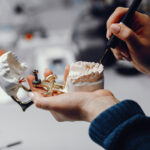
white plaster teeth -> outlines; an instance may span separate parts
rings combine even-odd
[[[6,70],[5,68],[5,73],[7,76],[10,72],[10,69],[8,68]]]
[[[3,68],[8,68],[8,64],[5,64],[4,62]]]
[[[21,66],[25,71],[27,69],[27,65],[24,63],[22,63]]]
[[[8,52],[6,53],[1,56],[0,57],[0,85],[2,88],[8,95],[12,96],[16,96],[16,95],[18,91],[18,90],[15,89],[19,89],[20,85],[18,82],[18,81],[23,74],[27,67],[26,66],[24,63],[20,63],[14,53],[10,52]]]
[[[102,64],[91,62],[83,62],[79,61],[79,62],[74,63],[70,65],[70,71],[67,79],[66,86],[66,90],[69,91],[93,91],[98,89],[103,88],[103,71],[104,69]]]

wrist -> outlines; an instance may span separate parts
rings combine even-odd
[[[92,96],[94,97],[91,96],[90,100],[88,100],[86,101],[86,105],[84,105],[83,110],[83,111],[85,115],[84,116],[84,121],[91,122],[99,115],[106,110],[115,105],[119,102],[114,96],[100,96],[100,97],[96,95]]]

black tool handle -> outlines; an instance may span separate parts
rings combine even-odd
[[[7,145],[6,147],[9,148],[17,145],[22,144],[22,141],[17,141],[19,142],[12,143]]]
[[[127,12],[121,21],[121,23],[122,23],[128,26],[130,22],[129,22],[133,16],[135,12],[138,8],[140,4],[142,1],[143,0],[133,0],[133,1],[130,7],[129,8],[128,12]],[[118,42],[122,41],[113,34],[112,35],[108,42],[107,43],[107,48],[115,48],[118,43]]]

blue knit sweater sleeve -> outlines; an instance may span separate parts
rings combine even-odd
[[[92,140],[103,147],[104,149],[111,150],[150,150],[150,118],[145,116],[145,115],[141,108],[136,102],[129,100],[125,100],[112,107],[101,114],[95,119],[92,122],[89,129],[89,134]]]

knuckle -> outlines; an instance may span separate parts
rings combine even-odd
[[[117,7],[113,13],[112,14],[107,21],[106,25],[108,29],[111,24],[112,20],[114,17],[115,16],[119,14],[123,11],[124,11],[125,8],[121,7]]]
[[[63,122],[63,120],[58,117],[55,118],[57,122]]]
[[[125,33],[124,39],[125,41],[130,40],[130,39],[132,35],[132,30],[127,30]]]
[[[108,90],[104,90],[104,92],[106,95],[110,95],[113,96],[112,92],[111,92]]]
[[[119,59],[120,55],[120,51],[117,49],[111,49],[111,50],[113,53],[116,59]]]
[[[36,102],[35,105],[38,109],[39,108],[47,110],[49,109],[49,106],[41,103],[42,102]]]
[[[115,12],[119,13],[122,12],[123,8],[124,7],[117,7],[115,10]]]
[[[150,18],[148,15],[144,14],[143,13],[143,17],[146,19],[143,20],[148,21]]]
[[[40,103],[39,102],[35,102],[35,106],[39,108],[41,108],[42,107]]]
[[[95,96],[99,95],[97,96],[113,96],[113,93],[108,90],[104,90],[106,89],[102,90],[98,90],[96,93],[97,95]]]

